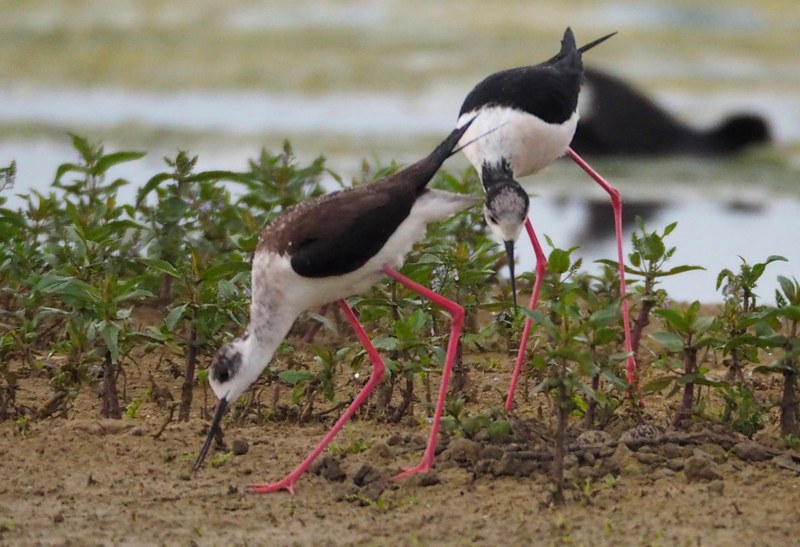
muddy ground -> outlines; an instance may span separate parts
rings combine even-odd
[[[779,442],[772,423],[754,442],[713,424],[698,422],[683,433],[670,432],[666,426],[674,400],[648,400],[649,425],[632,428],[621,419],[603,435],[572,429],[565,505],[556,507],[549,503],[549,405],[543,396],[520,403],[509,434],[490,436],[481,431],[472,439],[443,435],[433,474],[394,482],[389,477],[420,459],[429,426],[416,416],[396,426],[371,419],[356,420],[347,425],[323,456],[321,468],[301,478],[294,497],[285,492],[263,495],[246,494],[246,484],[281,479],[312,449],[336,417],[334,412],[303,426],[286,419],[237,426],[227,417],[225,443],[243,453],[225,458],[216,449],[196,476],[188,474],[209,423],[199,417],[203,394],[198,388],[193,420],[165,425],[168,409],[147,397],[132,418],[115,421],[99,419],[98,389],[86,386],[66,418],[0,423],[0,544],[9,545],[515,545],[796,545],[800,537],[800,457]],[[152,372],[157,384],[178,397],[180,381],[166,373],[164,362],[148,355],[129,368],[125,390],[129,402],[147,393]],[[508,373],[502,370],[483,371],[472,369],[469,388],[481,397],[469,407],[475,411],[499,405]],[[32,408],[43,405],[50,394],[45,379],[22,379],[17,401]],[[417,403],[414,414],[425,416]]]

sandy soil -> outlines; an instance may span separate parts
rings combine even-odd
[[[96,390],[85,388],[67,418],[30,422],[26,428],[11,422],[0,423],[0,543],[4,545],[219,545],[501,545],[796,545],[800,534],[800,456],[779,446],[749,443],[718,427],[695,426],[689,433],[660,435],[651,427],[627,432],[628,444],[615,438],[604,444],[573,444],[567,472],[572,478],[565,506],[549,505],[547,428],[535,417],[545,402],[521,403],[512,435],[494,439],[479,434],[474,440],[443,436],[436,469],[431,475],[392,482],[388,477],[419,459],[428,427],[411,421],[396,426],[365,419],[351,422],[334,441],[320,469],[301,478],[294,497],[285,492],[265,495],[246,494],[246,484],[281,479],[309,452],[331,424],[334,416],[301,426],[285,420],[236,427],[227,419],[224,437],[228,446],[246,441],[246,453],[232,456],[215,468],[210,462],[221,453],[214,452],[196,477],[188,474],[208,423],[200,418],[168,425],[157,439],[153,437],[163,426],[168,411],[148,399],[133,418],[116,421],[97,419]],[[170,380],[152,358],[130,368],[127,389],[129,400],[145,393],[148,374],[155,369],[161,382],[177,397],[180,380]],[[43,404],[49,392],[43,379],[24,379],[18,400],[28,405]],[[478,393],[505,381],[504,372],[472,372],[471,382]],[[203,394],[197,390],[197,407]]]

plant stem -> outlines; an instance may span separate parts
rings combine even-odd
[[[116,368],[113,364],[110,351],[106,351],[103,366],[103,400],[101,414],[104,418],[121,419],[122,416],[118,396],[116,384]]]
[[[563,376],[563,372],[560,372],[560,380],[558,388],[557,411],[557,430],[556,434],[553,461],[551,471],[554,485],[553,494],[553,502],[559,505],[564,503],[563,486],[564,462],[564,452],[568,404],[567,397],[567,391]],[[562,363],[561,368],[565,367]]]
[[[680,406],[673,420],[672,425],[677,428],[681,425],[683,421],[691,418],[694,393],[694,382],[687,382],[684,387],[682,399]],[[685,360],[685,375],[690,375],[695,373],[697,362],[697,348],[689,345],[684,348]]]
[[[184,421],[188,421],[190,417],[193,389],[195,381],[195,374],[197,355],[197,349],[195,345],[196,335],[195,316],[193,312],[189,333],[187,348],[186,364],[183,383],[181,393],[181,402],[179,412],[179,420]]]

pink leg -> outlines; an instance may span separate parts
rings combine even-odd
[[[461,306],[404,276],[387,265],[382,269],[385,273],[408,288],[431,300],[431,301],[447,310],[451,316],[452,322],[449,342],[442,375],[440,390],[434,414],[432,427],[427,446],[422,459],[418,465],[399,474],[395,478],[402,478],[420,472],[425,473],[429,472],[433,465],[440,422],[444,407],[449,380],[459,341],[465,312]]]
[[[252,493],[266,493],[285,489],[294,495],[294,486],[300,477],[355,412],[363,403],[378,384],[382,381],[385,371],[385,366],[381,358],[375,349],[357,318],[355,314],[343,298],[339,303],[347,318],[353,327],[356,335],[365,348],[373,364],[373,371],[367,383],[344,413],[313,451],[303,460],[299,466],[282,480],[274,483],[253,484],[248,486],[248,491]]]
[[[624,274],[624,259],[622,241],[622,201],[619,191],[608,183],[573,150],[569,147],[566,154],[598,183],[610,196],[613,208],[617,243],[617,249],[619,268],[621,301],[625,342],[625,349],[628,354],[626,371],[628,385],[634,386],[636,381],[636,365],[633,355],[630,332],[628,302],[626,296],[627,292]]]
[[[546,258],[535,233],[530,219],[526,218],[525,226],[534,250],[536,258],[536,277],[529,305],[530,310],[535,309],[537,304],[541,286],[544,276],[547,263]],[[532,323],[531,318],[526,316],[521,340],[509,390],[505,404],[505,408],[506,412],[510,412],[513,404],[513,399],[524,359],[526,354],[526,348]]]

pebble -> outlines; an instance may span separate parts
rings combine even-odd
[[[249,449],[249,445],[248,441],[242,438],[235,438],[232,443],[232,451],[234,455],[239,456],[243,455],[248,453]]]
[[[427,473],[418,473],[412,476],[407,479],[406,484],[413,486],[417,486],[424,487],[432,486],[440,483],[441,481],[436,471],[433,470]]]
[[[354,484],[357,486],[364,486],[370,483],[377,482],[382,482],[382,474],[377,469],[365,463],[356,473],[353,479]]]
[[[715,463],[708,457],[693,456],[685,461],[684,467],[683,471],[687,479],[691,482],[701,481],[722,480],[723,477],[717,472]]]
[[[676,472],[672,469],[663,467],[657,469],[653,472],[651,476],[652,476],[653,480],[665,479],[666,478],[671,478],[675,476]]]
[[[600,430],[590,430],[582,433],[577,437],[576,442],[578,446],[583,448],[592,446],[612,444],[613,440],[612,436],[607,432]]]
[[[404,441],[402,436],[397,434],[391,436],[386,442],[387,445],[392,446],[397,446],[395,445],[403,444]]]
[[[655,426],[648,424],[643,424],[634,427],[623,433],[619,439],[621,443],[634,443],[643,440],[655,440],[662,436],[661,430]]]
[[[734,454],[741,459],[745,461],[763,461],[771,459],[775,455],[773,450],[749,440],[737,443],[732,449]]]
[[[479,457],[482,459],[494,460],[498,460],[502,458],[504,452],[501,447],[496,446],[488,445],[490,446],[485,446],[480,450]]]
[[[726,450],[722,446],[715,444],[710,443],[706,443],[697,447],[697,450],[704,452],[711,456],[715,461],[720,462],[724,460],[726,456]]]
[[[678,458],[684,458],[692,456],[692,447],[682,446],[671,442],[669,443],[664,443],[660,448],[660,452],[669,459]]]
[[[54,523],[61,523],[64,521],[64,517],[63,513],[60,512],[53,515],[52,519]]]
[[[478,443],[469,439],[461,437],[457,437],[450,442],[448,448],[443,452],[441,456],[443,460],[453,460],[460,463],[476,463],[480,457],[481,449],[481,445]]]
[[[328,454],[313,464],[309,470],[313,473],[319,475],[328,480],[334,482],[341,482],[345,480],[346,476],[340,465],[339,460],[335,457]]]

